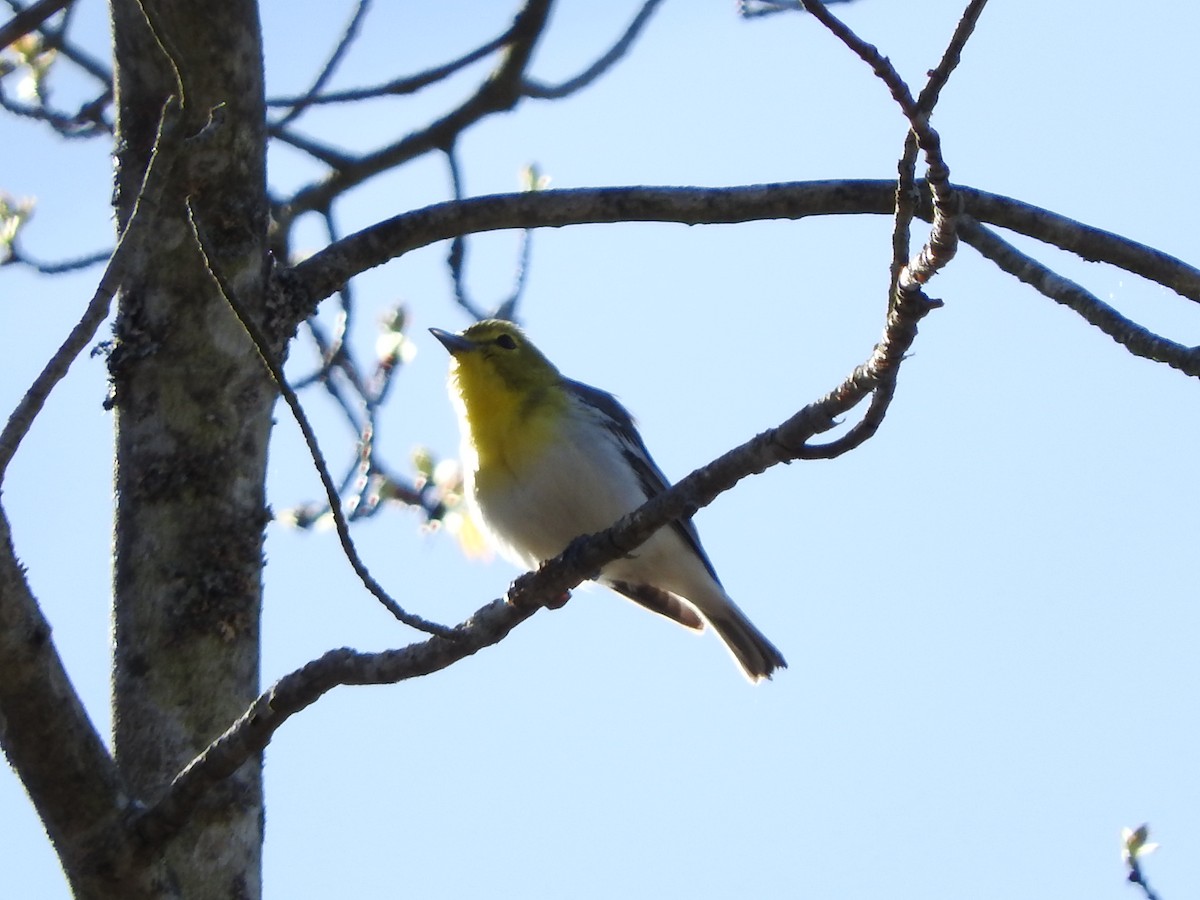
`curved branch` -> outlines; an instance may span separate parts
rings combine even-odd
[[[107,261],[111,258],[113,250],[105,250],[74,258],[50,262],[33,259],[18,248],[14,248],[8,259],[4,261],[3,265],[25,265],[41,275],[53,275],[69,273],[94,266]]]
[[[530,98],[541,99],[562,99],[588,86],[605,73],[628,52],[653,14],[661,4],[662,0],[645,0],[643,5],[620,38],[594,63],[578,75],[558,85],[548,85],[527,79],[523,87],[523,93]]]
[[[271,125],[272,128],[282,127],[302,115],[313,103],[316,97],[334,73],[357,36],[360,27],[370,5],[370,0],[358,0],[357,5],[337,44],[326,63],[308,91],[296,100],[279,120]]]
[[[333,244],[279,275],[285,294],[280,314],[293,329],[323,300],[353,276],[417,248],[463,234],[507,229],[634,221],[652,221],[697,224],[731,223],[771,219],[799,219],[814,215],[893,214],[896,204],[896,182],[863,180],[756,185],[732,188],[614,188],[541,191],[488,196],[437,204],[386,220]],[[954,186],[965,212],[979,221],[1016,231],[1090,260],[1106,262],[1163,285],[1192,300],[1200,301],[1200,271],[1179,260],[1142,244],[1018,201],[963,186]],[[918,214],[928,221],[934,216],[926,184]],[[1121,318],[1122,326],[1108,333],[1133,335],[1140,326]],[[1184,363],[1175,367],[1190,372],[1192,364],[1179,351],[1169,356]]]
[[[312,428],[295,393],[285,379],[281,365],[273,356],[272,344],[238,297],[232,286],[213,261],[211,246],[189,200],[187,210],[194,237],[207,269],[222,297],[232,310],[253,344],[262,362],[282,394],[301,431],[319,478],[326,492],[338,536],[345,556],[364,587],[401,623],[429,634],[446,635],[449,629],[405,610],[392,598],[369,572],[355,548],[341,506],[338,488],[334,485]]]
[[[957,247],[957,217],[961,210],[961,202],[949,183],[950,171],[942,154],[940,136],[929,123],[929,113],[920,107],[908,87],[889,60],[874,46],[861,39],[817,0],[800,0],[811,14],[863,60],[886,85],[907,119],[918,146],[925,155],[927,163],[927,182],[934,210],[931,233],[928,240],[913,259],[900,269],[896,281],[897,289],[902,292],[916,289],[925,284],[954,257]],[[935,102],[937,93],[931,93],[928,102]],[[962,41],[971,33],[967,29]],[[944,76],[948,77],[950,70],[948,66]]]
[[[1159,284],[1192,301],[1200,303],[1200,271],[1179,259],[1150,246],[1016,199],[975,189],[960,188],[965,200],[965,211],[976,220],[1007,229],[1068,251],[1088,261],[1107,263]]]
[[[151,156],[130,219],[113,252],[96,290],[83,316],[45,366],[13,411],[0,435],[0,484],[17,449],[54,388],[66,374],[73,361],[88,343],[107,316],[111,302],[132,259],[146,250],[143,238],[154,219],[169,170],[173,166],[181,137],[178,133],[181,111],[177,102],[172,97],[164,106]]]
[[[86,862],[127,843],[127,835],[120,826],[131,802],[115,763],[95,729],[66,671],[51,636],[51,628],[40,609],[14,551],[7,517],[0,508],[0,746],[24,786],[68,874],[90,869]]]
[[[797,220],[812,216],[872,214],[891,215],[894,209],[896,183],[888,179],[780,183],[723,188],[638,187],[556,190],[493,195],[435,204],[377,223],[327,247],[283,273],[293,327],[350,278],[408,252],[462,234],[500,230],[633,221],[693,224],[720,224],[779,219]],[[956,184],[967,214],[979,221],[1023,234],[1093,261],[1105,262],[1165,286],[1189,299],[1200,302],[1200,270],[1154,248],[1018,200]],[[927,221],[933,216],[925,189],[918,214]]]
[[[1158,335],[1128,319],[1090,292],[1026,255],[968,217],[963,217],[960,228],[964,240],[1004,271],[1035,288],[1044,295],[1069,308],[1137,356],[1166,364],[1194,377],[1200,377],[1200,348],[1187,347]]]
[[[397,96],[411,94],[450,76],[496,51],[511,39],[512,31],[511,27],[503,33],[477,48],[452,61],[411,76],[401,77],[377,86],[330,92],[313,96],[309,101],[310,105],[346,103],[388,96]],[[303,97],[283,97],[266,100],[269,107],[291,106],[300,102]]]
[[[388,219],[332,244],[283,273],[295,326],[311,313],[317,303],[336,291],[347,279],[420,247],[465,234],[510,229],[634,221],[697,224],[729,223],[771,219],[798,219],[806,216],[857,213],[889,213],[894,187],[890,182],[828,181],[710,189],[662,187],[549,190],[484,196],[457,202],[442,202]]]

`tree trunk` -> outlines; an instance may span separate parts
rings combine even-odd
[[[255,3],[245,0],[214,5],[190,0],[112,0],[117,112],[116,205],[119,228],[126,227],[154,143],[155,129],[165,100],[184,84],[184,135],[199,133],[217,106],[221,124],[185,146],[153,224],[154,249],[147,269],[129,273],[118,299],[116,340],[110,363],[116,418],[116,511],[114,597],[114,752],[125,783],[145,803],[157,797],[186,763],[242,713],[258,692],[263,527],[268,519],[263,490],[274,389],[251,341],[213,282],[193,235],[184,203],[190,197],[212,261],[252,316],[263,314],[268,281],[265,133],[260,30]],[[160,855],[169,890],[188,898],[258,898],[261,894],[262,795],[260,758],[253,760],[213,794]]]

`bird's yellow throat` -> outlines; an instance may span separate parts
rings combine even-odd
[[[527,467],[557,438],[567,412],[568,396],[559,384],[532,387],[526,383],[515,387],[497,374],[490,361],[480,354],[468,353],[453,357],[450,373],[450,382],[457,409],[471,446],[478,458],[477,467],[485,472],[494,466],[496,472],[512,473]]]

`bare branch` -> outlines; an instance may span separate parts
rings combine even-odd
[[[893,232],[893,262],[891,268],[891,294],[896,294],[910,254],[910,226],[919,198],[915,184],[915,164],[918,148],[915,133],[910,131],[905,140],[905,147],[898,165],[895,222]],[[987,0],[971,0],[959,22],[938,66],[929,73],[928,79],[917,100],[917,109],[926,115],[931,114],[940,96],[940,92],[961,60],[961,53],[974,28]]]
[[[552,0],[528,0],[516,17],[502,62],[474,95],[457,108],[424,129],[413,133],[390,145],[337,168],[323,180],[300,190],[279,210],[285,223],[299,213],[327,208],[335,197],[372,177],[425,153],[449,146],[461,132],[489,114],[510,109],[520,100],[522,79],[536,43],[544,30]]]
[[[339,685],[390,684],[435,672],[502,640],[514,627],[534,613],[535,608],[522,609],[498,599],[475,613],[469,620],[455,629],[453,638],[434,637],[402,649],[377,653],[362,653],[346,648],[331,651],[281,679],[250,706],[240,719],[190,763],[173,781],[166,794],[137,821],[134,826],[145,839],[156,842],[180,827],[204,794],[268,744],[272,736],[289,718],[316,702],[321,696]]]
[[[901,278],[908,264],[911,254],[911,223],[916,215],[921,196],[916,184],[915,167],[918,150],[915,136],[911,130],[906,134],[903,152],[897,166],[898,177],[896,182],[892,246],[892,260],[890,268],[889,297],[896,297],[900,289]]]
[[[99,847],[118,845],[125,837],[120,825],[130,801],[116,766],[73,687],[53,642],[50,626],[42,614],[14,552],[8,518],[0,508],[0,724],[0,744],[9,763],[18,774],[68,873]]]
[[[370,0],[359,0],[353,14],[330,57],[308,91],[293,104],[286,114],[270,127],[275,128],[281,127],[293,121],[304,113],[333,75],[344,56],[357,36],[361,24],[370,5]]]
[[[484,58],[502,47],[512,38],[512,26],[504,33],[457,59],[414,75],[396,79],[377,86],[318,94],[308,99],[308,105],[347,103],[389,96],[399,96],[411,94],[447,78],[464,68]],[[292,106],[298,104],[305,96],[268,99],[267,105],[271,107]]]
[[[1135,855],[1127,861],[1127,866],[1129,870],[1127,877],[1127,881],[1140,887],[1146,900],[1160,900],[1159,895],[1152,888],[1149,884],[1142,870],[1141,863]]]
[[[802,0],[740,0],[737,4],[738,15],[745,19],[759,18],[782,12],[805,12],[806,10]],[[852,0],[821,0],[826,4],[832,4],[850,2]]]
[[[155,217],[168,172],[174,163],[180,140],[178,132],[181,110],[173,98],[164,106],[154,146],[131,217],[114,250],[97,288],[82,318],[48,362],[16,407],[0,435],[0,483],[17,449],[53,389],[66,374],[72,362],[92,339],[97,329],[107,316],[111,302],[132,259],[144,251],[143,235]]]
[[[279,363],[271,356],[270,343],[256,322],[248,314],[230,284],[214,265],[209,243],[189,201],[188,214],[194,235],[208,271],[221,293],[252,341],[262,361],[282,393],[300,428],[329,501],[337,532],[345,555],[360,580],[370,593],[400,622],[428,634],[445,636],[451,633],[448,628],[405,611],[372,576],[357,553],[341,508],[339,493],[330,476],[313,431],[294,392],[287,383]]]
[[[815,215],[893,214],[896,196],[895,182],[865,180],[758,185],[733,188],[616,188],[543,191],[473,198],[459,203],[440,203],[381,222],[313,255],[279,276],[287,293],[288,314],[299,321],[349,278],[412,250],[460,234],[495,230],[627,221],[653,221],[698,224],[730,223],[769,219],[800,219]],[[1148,246],[1022,202],[956,184],[965,212],[978,220],[1044,241],[1088,260],[1109,263],[1167,287],[1185,297],[1200,303],[1200,271],[1180,260]],[[934,215],[927,195],[917,213],[927,221]]]
[[[927,180],[933,201],[934,215],[930,237],[919,252],[899,274],[897,281],[898,290],[905,291],[924,285],[954,257],[957,244],[955,222],[961,203],[949,185],[950,171],[942,155],[939,135],[929,123],[929,114],[918,107],[908,87],[887,58],[880,54],[877,48],[861,39],[817,0],[802,0],[805,8],[848,47],[871,66],[876,75],[886,84],[909,122],[917,143],[927,160]]]
[[[1194,377],[1200,377],[1200,347],[1187,347],[1162,337],[1124,317],[1113,308],[1077,284],[1037,262],[968,217],[964,217],[960,226],[963,239],[1003,270],[1036,288],[1039,292],[1074,311],[1137,356],[1164,363]]]
[[[517,306],[524,291],[531,252],[532,240],[531,229],[523,229],[513,289],[506,298],[495,305],[490,313],[468,296],[465,274],[467,243],[465,235],[458,235],[452,239],[447,261],[456,302],[476,321],[486,318],[513,319]],[[447,163],[450,173],[454,200],[461,202],[465,197],[464,186],[455,146],[446,150]],[[530,166],[531,190],[537,190],[536,179]]]
[[[353,157],[341,150],[324,145],[312,139],[281,127],[273,126],[268,129],[273,138],[313,157],[334,169],[341,169],[353,165],[355,161]]]
[[[950,75],[958,66],[963,48],[973,32],[987,0],[971,0],[961,17],[942,59],[934,70],[930,72],[926,85],[921,91],[916,104],[919,111],[928,114],[932,112]]]
[[[487,318],[487,313],[475,306],[467,294],[464,273],[466,250],[466,239],[464,235],[456,235],[452,240],[447,257],[447,261],[456,302],[476,321]],[[453,199],[460,202],[464,199],[464,193],[461,172],[458,162],[456,149],[452,144],[445,153],[451,180]]]
[[[499,230],[632,221],[719,224],[778,219],[797,220],[816,215],[893,214],[896,183],[887,179],[781,183],[724,188],[635,187],[538,191],[475,197],[459,203],[445,202],[409,212],[370,226],[319,252],[283,273],[296,321],[302,321],[319,301],[335,292],[347,279],[413,250],[461,234]],[[1200,302],[1200,270],[1148,246],[1020,201],[956,184],[966,212],[979,221],[1005,228],[1053,245],[1091,261],[1106,262],[1163,285],[1185,297]],[[933,215],[927,195],[917,213],[927,221]]]
[[[54,49],[102,84],[107,91],[107,100],[111,101],[112,74],[108,67],[66,40],[64,36],[64,28],[61,26],[52,30],[42,22],[38,27],[46,38],[46,47]],[[3,0],[18,17],[25,11],[16,0]],[[68,2],[67,9],[67,16],[64,16],[64,26],[74,6]]]
[[[1195,302],[1200,303],[1200,272],[1185,262],[1155,248],[1019,200],[979,190],[957,187],[963,196],[966,212],[978,221],[1008,229],[1073,253],[1087,261],[1107,263],[1162,285]]]
[[[66,138],[88,138],[103,134],[112,134],[113,126],[101,115],[111,96],[107,92],[95,101],[85,104],[75,113],[68,113],[53,109],[44,103],[26,103],[9,98],[3,91],[2,81],[0,84],[0,108],[19,117],[44,122],[54,129],[57,134]]]
[[[0,27],[0,49],[7,47],[25,35],[41,27],[47,20],[67,6],[73,0],[38,0],[34,4],[17,12],[12,19]]]
[[[628,52],[653,14],[663,0],[645,0],[643,5],[623,34],[604,55],[578,75],[558,85],[551,86],[529,79],[524,82],[523,91],[526,96],[538,99],[559,99],[564,98],[588,86],[605,73]]]
[[[8,259],[4,260],[3,265],[24,265],[43,275],[53,275],[69,273],[97,265],[110,259],[113,251],[101,251],[72,259],[50,262],[39,261],[30,257],[18,248],[13,248]]]

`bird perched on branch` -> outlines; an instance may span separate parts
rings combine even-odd
[[[630,415],[611,394],[564,377],[514,323],[486,319],[457,334],[430,329],[451,354],[450,392],[460,420],[466,497],[503,554],[531,569],[561,553],[575,536],[604,530],[668,487],[667,480],[650,456]],[[634,552],[605,566],[596,580],[646,608],[697,631],[710,624],[752,681],[760,681],[787,664],[782,656],[727,595],[701,545],[694,525],[689,519],[664,526]]]

